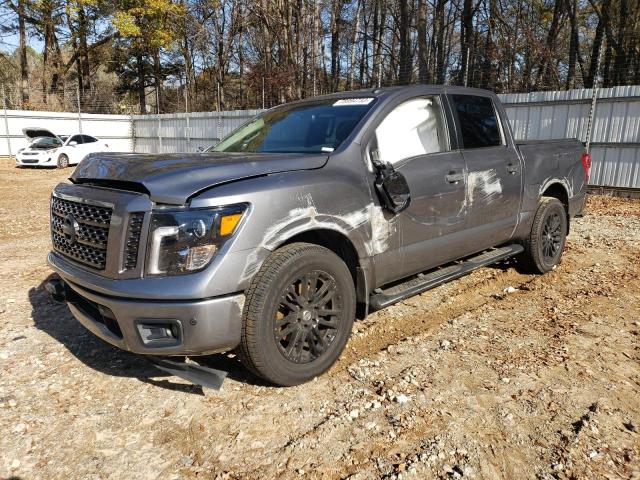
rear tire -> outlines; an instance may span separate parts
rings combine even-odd
[[[519,259],[520,265],[526,272],[542,274],[551,270],[560,263],[566,240],[567,226],[567,215],[564,206],[558,199],[551,197],[541,197],[529,235],[523,244],[524,250]]]
[[[67,168],[69,165],[69,159],[67,155],[66,154],[62,154],[58,157],[57,164],[58,168]]]
[[[271,383],[282,386],[297,385],[310,380],[328,370],[340,356],[350,335],[355,316],[356,300],[353,278],[346,264],[333,252],[323,247],[305,243],[292,243],[272,253],[255,276],[247,291],[243,314],[242,337],[238,351],[240,359],[250,371]]]

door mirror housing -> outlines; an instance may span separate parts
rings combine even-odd
[[[77,145],[77,141],[70,141],[68,145],[71,146],[75,146]]]
[[[387,162],[376,165],[377,173],[374,184],[382,206],[393,213],[398,213],[409,207],[411,199],[409,187],[405,177],[401,172],[396,171],[390,163]]]

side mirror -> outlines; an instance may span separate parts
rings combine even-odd
[[[71,146],[76,146],[77,144],[77,142],[75,141],[70,141],[68,145]]]
[[[198,146],[200,147],[197,147],[197,152],[201,153],[206,149],[202,146]]]
[[[382,205],[388,210],[394,213],[398,213],[406,209],[410,204],[411,199],[409,187],[405,177],[402,173],[395,170],[391,164],[387,162],[376,167],[378,171],[374,184]]]

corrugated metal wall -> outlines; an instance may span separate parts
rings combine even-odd
[[[6,117],[8,128],[8,133],[5,128],[5,111],[0,108],[0,156],[6,156],[10,154],[7,141],[8,135],[11,143],[11,154],[15,155],[19,149],[27,146],[28,142],[21,130],[27,127],[35,127],[46,128],[58,135],[71,135],[80,132],[80,124],[77,113],[46,112],[18,110],[6,110]],[[106,140],[114,151],[131,151],[131,121],[128,115],[81,114],[81,121],[82,132]]]
[[[626,188],[640,188],[640,86],[623,86],[599,90],[591,142],[591,150],[593,162],[590,180],[590,185]],[[592,93],[591,89],[499,95],[505,106],[515,137],[519,139],[538,139],[579,138],[582,142],[586,141],[588,122]]]
[[[185,113],[179,114],[144,115],[133,117],[134,149],[138,152],[162,153],[179,152],[196,152],[200,148],[205,148],[216,143],[233,130],[254,116],[261,112],[261,110],[238,110],[236,111]]]
[[[161,152],[196,152],[200,147],[206,148],[261,111],[257,110],[134,116],[132,125],[129,117],[114,115],[82,115],[83,132],[112,140],[116,150],[156,153]],[[590,181],[591,185],[640,189],[640,86],[624,86],[599,90],[591,143],[593,164]],[[499,95],[505,105],[516,139],[528,139],[578,138],[585,142],[592,94],[591,89]],[[48,127],[59,133],[75,133],[78,129],[77,114],[7,110],[13,154],[24,145],[21,129],[25,126],[37,126]],[[2,118],[0,121],[0,151],[0,155],[8,155]]]

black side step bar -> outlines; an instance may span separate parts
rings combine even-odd
[[[170,360],[153,356],[146,356],[157,368],[172,375],[182,378],[194,384],[213,389],[218,390],[220,389],[227,374],[227,372],[206,367],[192,363],[188,363]]]
[[[376,311],[413,296],[463,276],[478,268],[489,265],[516,255],[525,250],[520,244],[512,244],[506,246],[490,250],[460,262],[426,273],[422,273],[404,282],[385,289],[379,289],[369,299],[370,311]]]

